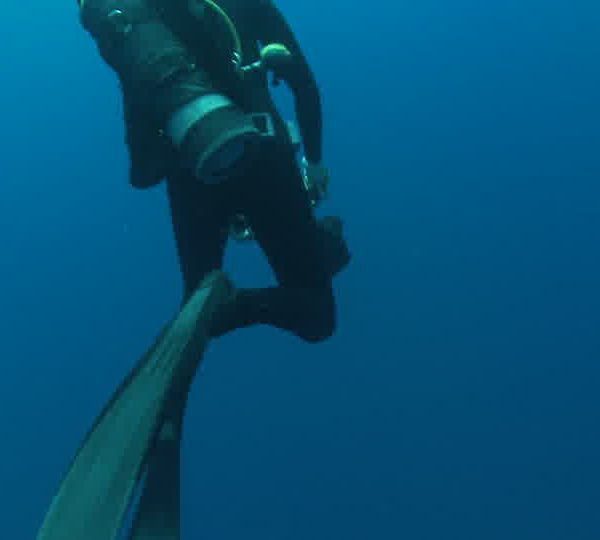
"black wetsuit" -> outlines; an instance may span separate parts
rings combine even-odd
[[[330,336],[335,329],[335,310],[331,270],[326,259],[325,236],[318,226],[296,162],[293,148],[283,121],[277,112],[269,94],[267,76],[260,71],[242,79],[231,67],[231,36],[218,16],[209,13],[200,20],[189,15],[187,0],[128,0],[160,14],[160,24],[151,36],[136,37],[136,58],[158,57],[155,51],[172,51],[161,58],[163,74],[170,54],[175,64],[184,58],[190,68],[160,78],[136,68],[128,68],[134,62],[115,45],[115,38],[102,34],[105,30],[100,19],[112,3],[119,8],[128,2],[112,0],[87,0],[81,14],[84,25],[94,36],[105,59],[119,75],[123,90],[128,143],[131,159],[131,182],[138,187],[148,187],[166,177],[177,247],[185,285],[185,298],[189,296],[208,272],[221,267],[232,216],[241,213],[246,217],[277,278],[278,287],[239,290],[235,300],[219,314],[213,328],[213,335],[253,324],[267,324],[288,330],[308,341],[318,341]],[[244,114],[269,112],[274,120],[276,136],[266,139],[242,175],[217,185],[207,185],[198,181],[163,135],[161,129],[169,112],[201,95],[214,92],[227,96]],[[235,25],[241,40],[244,64],[259,59],[259,44],[283,43],[296,58],[292,67],[280,74],[292,90],[304,149],[309,161],[318,162],[321,158],[321,110],[319,94],[314,78],[288,25],[271,0],[217,0]],[[144,24],[146,14],[138,18]],[[154,48],[147,53],[143,47]]]

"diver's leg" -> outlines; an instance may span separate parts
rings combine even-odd
[[[335,305],[330,272],[325,261],[323,244],[319,236],[319,230],[291,148],[286,144],[272,143],[261,154],[251,175],[239,180],[237,195],[241,211],[247,216],[258,241],[266,255],[279,283],[278,287],[239,290],[234,302],[216,316],[212,334],[220,335],[232,329],[259,323],[271,325],[289,331],[310,342],[320,341],[331,336],[335,329]]]
[[[317,220],[318,233],[325,261],[326,266],[330,275],[334,277],[347,267],[351,259],[351,255],[343,233],[343,222],[339,216],[326,216]]]
[[[167,182],[167,188],[177,249],[184,285],[183,303],[188,300],[207,273],[222,267],[224,252],[228,236],[228,214],[222,200],[216,190],[208,188],[182,169],[170,176]]]

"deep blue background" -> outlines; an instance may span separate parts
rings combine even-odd
[[[355,258],[351,268],[336,281],[340,311],[339,332],[329,343],[310,347],[272,329],[248,329],[214,343],[196,383],[187,418],[184,454],[184,539],[404,539],[415,540],[596,539],[600,537],[600,292],[598,288],[600,213],[600,43],[598,36],[600,5],[596,0],[552,1],[413,0],[391,3],[280,0],[300,39],[322,86],[326,116],[326,161],[333,174],[332,196],[323,211],[343,214]],[[32,539],[68,461],[100,407],[178,305],[181,287],[163,188],[141,193],[129,188],[119,98],[115,79],[78,23],[75,2],[9,2],[3,8],[0,56],[2,66],[0,151],[1,325],[2,360],[1,395],[0,522],[3,538]],[[256,248],[232,248],[227,265],[240,285],[269,283],[272,276]]]

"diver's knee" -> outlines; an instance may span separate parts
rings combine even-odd
[[[330,338],[334,335],[336,328],[336,322],[334,317],[325,321],[321,321],[318,325],[314,324],[304,332],[300,337],[308,343],[314,344],[323,342]]]
[[[333,296],[329,296],[324,300],[317,303],[314,314],[306,324],[300,336],[304,341],[314,344],[325,341],[333,336],[337,328],[337,315]]]

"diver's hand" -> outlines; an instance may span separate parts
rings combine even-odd
[[[302,174],[305,187],[309,195],[309,197],[313,206],[317,206],[321,201],[327,197],[330,179],[329,170],[325,166],[320,163],[311,163],[303,157],[301,161]]]

